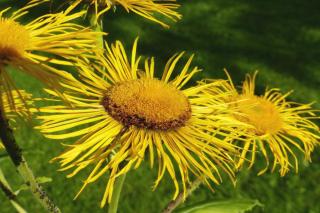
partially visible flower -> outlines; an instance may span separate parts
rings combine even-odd
[[[17,117],[22,117],[20,118],[26,119],[30,118],[34,104],[34,102],[31,94],[28,93],[23,90],[13,90],[15,91],[7,92],[2,92],[0,95],[1,99],[1,103],[0,106],[3,106],[3,108],[6,118],[10,121],[11,125],[13,122],[14,124]],[[4,147],[3,146],[0,138],[0,149]],[[10,106],[15,106],[15,109],[11,109],[13,108]]]
[[[88,58],[92,57],[91,52],[96,49],[97,37],[100,33],[93,32],[89,29],[71,22],[69,22],[83,15],[85,11],[72,14],[70,13],[77,4],[71,5],[66,11],[55,14],[46,14],[26,24],[22,24],[17,20],[27,14],[29,9],[49,0],[31,0],[26,6],[14,12],[10,15],[6,15],[11,8],[0,11],[0,91],[12,91],[15,87],[7,71],[6,67],[11,66],[18,69],[39,79],[52,88],[58,87],[58,80],[71,78],[68,73],[56,69],[51,65],[72,65],[72,61],[80,57],[84,58]]]
[[[155,22],[165,27],[170,27],[162,21],[157,17],[159,14],[165,17],[174,21],[181,18],[181,15],[175,11],[179,6],[176,2],[176,0],[168,0],[164,1],[160,0],[77,0],[80,2],[89,2],[89,4],[94,6],[97,19],[104,13],[117,6],[117,5],[121,5],[128,13],[131,11],[145,18]]]
[[[312,109],[312,104],[300,104],[286,100],[290,93],[283,94],[277,89],[269,89],[261,96],[255,95],[255,84],[256,72],[253,76],[247,75],[242,87],[242,92],[238,93],[229,75],[229,84],[224,84],[223,90],[231,94],[226,100],[235,110],[233,114],[236,119],[249,125],[242,130],[243,132],[240,144],[242,144],[241,155],[237,164],[238,168],[242,167],[248,156],[251,156],[250,160],[249,168],[254,165],[257,153],[262,154],[266,161],[266,167],[259,172],[259,175],[265,173],[270,164],[269,155],[272,155],[273,160],[272,171],[278,166],[282,177],[293,167],[298,172],[298,160],[296,151],[304,154],[306,160],[310,160],[310,155],[315,146],[319,144],[320,134],[319,126],[311,120],[320,119],[316,114],[316,110]]]
[[[207,84],[194,86],[182,89],[188,83],[195,73],[201,71],[196,67],[189,69],[193,56],[189,59],[180,72],[173,78],[175,68],[184,53],[174,55],[167,63],[160,79],[156,78],[154,58],[146,59],[144,69],[139,68],[140,57],[136,53],[137,42],[134,43],[130,61],[121,43],[117,41],[114,45],[107,46],[107,56],[101,59],[101,66],[83,64],[79,64],[82,81],[74,81],[64,85],[65,91],[64,95],[73,107],[57,104],[39,109],[42,114],[38,118],[44,121],[39,128],[46,137],[53,139],[64,139],[82,136],[75,144],[68,146],[67,150],[55,159],[60,161],[63,170],[75,169],[68,177],[72,177],[87,166],[94,166],[77,197],[87,184],[94,182],[99,178],[110,174],[101,206],[110,201],[113,193],[115,179],[133,169],[137,169],[149,154],[150,166],[158,165],[158,175],[154,188],[158,185],[168,171],[176,189],[173,197],[176,198],[180,189],[178,179],[181,178],[183,191],[186,192],[186,187],[192,177],[202,178],[209,187],[211,181],[218,185],[221,181],[220,172],[226,172],[232,179],[234,165],[230,153],[235,153],[235,146],[222,139],[228,135],[223,126],[228,120],[225,104],[220,100],[228,94],[211,95],[203,91],[207,87],[214,87],[226,82],[222,80]],[[46,90],[52,95],[58,97],[54,91]]]
[[[2,103],[3,109],[5,113],[7,119],[11,120],[19,116],[19,117],[26,118],[30,117],[31,110],[34,106],[34,101],[31,94],[23,90],[16,90],[8,92],[6,91],[1,93]],[[11,109],[13,108],[10,106],[15,106],[15,109]]]

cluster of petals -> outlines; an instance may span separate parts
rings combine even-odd
[[[51,88],[57,89],[61,81],[69,79],[71,75],[68,73],[57,69],[55,65],[73,66],[73,62],[79,58],[93,58],[92,51],[96,50],[97,44],[96,38],[103,33],[93,32],[88,28],[71,22],[84,15],[84,11],[73,13],[76,4],[69,6],[65,11],[53,14],[47,14],[39,17],[27,23],[20,23],[19,20],[29,13],[29,10],[49,0],[30,0],[27,5],[22,8],[15,11],[9,8],[0,11],[0,91],[8,93],[13,90],[17,90],[14,81],[11,76],[15,76],[15,73],[9,73],[9,70],[20,71],[37,78]]]
[[[181,19],[181,15],[176,11],[179,7],[176,0],[163,1],[155,0],[76,0],[76,2],[86,4],[90,11],[92,5],[96,15],[96,23],[100,17],[104,14],[113,9],[114,10],[119,6],[123,7],[128,13],[131,11],[147,19],[157,23],[167,28],[170,26],[163,21],[158,18],[159,14],[164,17],[173,21]]]
[[[270,167],[273,172],[277,167],[281,176],[283,176],[293,169],[298,173],[298,167],[299,161],[297,156],[302,153],[307,161],[311,161],[311,154],[315,147],[319,145],[320,133],[319,127],[315,121],[319,119],[318,111],[312,108],[313,103],[305,104],[298,103],[287,100],[292,92],[282,93],[279,89],[275,88],[266,90],[261,96],[255,93],[255,85],[257,72],[252,75],[248,74],[242,86],[242,90],[238,91],[234,85],[231,78],[227,72],[229,83],[222,86],[221,90],[229,94],[225,101],[233,111],[231,115],[240,122],[248,125],[242,125],[238,138],[234,143],[240,148],[236,166],[239,169],[248,162],[249,169],[255,164],[257,157],[261,156],[265,159],[266,165],[258,174],[264,174]],[[208,87],[207,91],[212,94],[216,93],[216,89],[212,90]]]
[[[65,105],[59,99],[59,95],[50,89],[46,91],[53,96],[55,104],[39,109],[42,114],[37,118],[43,121],[42,125],[38,127],[45,136],[52,139],[63,139],[81,136],[74,144],[68,145],[66,151],[55,159],[60,162],[63,170],[74,169],[68,177],[72,177],[88,166],[92,165],[93,169],[80,192],[88,184],[94,182],[99,178],[108,174],[109,178],[101,205],[104,206],[106,202],[111,200],[114,184],[117,178],[131,170],[138,168],[145,159],[149,159],[152,169],[156,164],[158,168],[158,175],[154,188],[158,185],[167,171],[173,182],[176,189],[173,198],[176,198],[180,190],[178,179],[180,177],[184,193],[192,177],[200,178],[210,186],[210,181],[218,185],[221,181],[221,170],[234,179],[232,155],[236,153],[234,145],[230,143],[231,137],[227,132],[237,131],[231,127],[236,126],[237,120],[230,117],[230,109],[222,102],[228,93],[221,93],[214,95],[204,92],[207,87],[213,88],[225,84],[225,80],[216,81],[205,85],[185,86],[196,73],[200,71],[197,67],[191,68],[192,55],[187,61],[180,72],[175,72],[177,65],[184,53],[176,54],[169,59],[160,78],[156,77],[154,58],[146,59],[143,69],[140,65],[141,57],[136,54],[137,40],[133,46],[130,61],[122,44],[118,41],[111,45],[106,44],[107,52],[105,56],[101,56],[98,64],[87,64],[83,62],[78,63],[80,78],[63,85],[65,89],[63,96],[67,99],[71,106]],[[186,110],[175,111],[186,101]],[[115,97],[108,95],[110,91],[116,93]],[[187,119],[180,117],[187,112]],[[107,95],[109,99],[106,105],[105,99]]]

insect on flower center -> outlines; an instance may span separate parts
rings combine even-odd
[[[12,59],[22,57],[28,46],[30,39],[29,33],[28,32],[23,26],[16,22],[15,21],[2,18],[0,18],[0,64]]]
[[[278,110],[275,105],[271,102],[267,100],[260,97],[250,95],[242,95],[236,100],[238,100],[237,104],[239,108],[240,115],[236,115],[236,118],[241,121],[249,124],[254,126],[255,128],[253,131],[258,135],[262,135],[270,133],[274,133],[278,131],[282,128],[282,119]]]
[[[108,89],[102,101],[102,104],[107,112],[115,119],[119,121],[126,126],[130,126],[132,125],[143,128],[158,130],[169,130],[178,128],[184,126],[186,121],[191,117],[191,109],[190,104],[186,96],[180,91],[174,87],[161,81],[154,79],[141,79],[137,80],[127,81],[115,85]]]

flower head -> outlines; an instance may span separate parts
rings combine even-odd
[[[178,180],[180,175],[184,192],[192,176],[202,178],[209,185],[209,180],[217,184],[221,181],[220,172],[223,171],[233,177],[232,160],[228,153],[236,151],[233,145],[223,140],[225,132],[220,130],[220,125],[223,121],[223,112],[218,113],[219,121],[213,112],[223,111],[224,107],[220,108],[223,94],[216,96],[203,92],[204,88],[220,84],[225,81],[218,81],[209,85],[200,85],[182,89],[199,70],[197,67],[190,69],[192,57],[187,61],[180,74],[172,78],[176,65],[182,57],[183,53],[175,55],[169,60],[160,79],[156,78],[154,58],[146,59],[144,70],[139,67],[140,58],[136,53],[137,42],[134,43],[130,62],[121,43],[118,41],[110,47],[107,44],[107,55],[101,59],[101,65],[94,65],[79,64],[82,81],[74,81],[64,85],[66,90],[64,95],[73,106],[55,105],[39,109],[44,114],[37,117],[44,121],[39,128],[46,137],[54,139],[63,139],[82,136],[75,144],[69,146],[67,150],[55,159],[60,161],[63,170],[75,169],[68,177],[74,176],[81,170],[90,165],[95,166],[80,192],[86,185],[95,181],[109,172],[109,178],[101,205],[105,205],[106,201],[111,199],[115,179],[133,169],[137,169],[148,155],[151,167],[158,164],[158,177],[154,184],[156,188],[167,171],[176,187],[175,198],[178,194],[180,186]],[[54,91],[47,90],[52,96],[58,96]],[[211,135],[214,128],[215,135]]]
[[[122,6],[127,12],[131,11],[145,18],[155,22],[165,27],[169,27],[155,15],[159,14],[165,17],[174,21],[181,18],[181,15],[175,11],[179,6],[176,2],[176,0],[163,1],[155,0],[90,0],[86,1],[82,0],[77,0],[80,2],[90,2],[89,4],[94,6],[97,19],[104,13],[117,6],[118,5]]]
[[[279,166],[279,173],[283,176],[292,168],[298,169],[298,160],[296,151],[300,151],[304,154],[306,159],[310,161],[310,155],[314,148],[319,142],[320,136],[319,128],[316,123],[312,122],[312,119],[319,119],[315,112],[311,107],[312,104],[300,104],[286,100],[290,93],[283,94],[277,89],[268,89],[263,95],[259,96],[255,94],[255,84],[256,72],[253,76],[247,75],[242,87],[242,92],[238,93],[229,76],[229,85],[225,84],[224,90],[229,91],[230,95],[226,101],[235,109],[233,116],[240,121],[249,124],[242,131],[241,143],[243,143],[241,156],[237,164],[238,169],[244,164],[246,157],[251,155],[250,168],[254,164],[257,153],[261,153],[264,157],[266,161],[267,166],[258,173],[263,174],[269,167],[270,162],[269,157],[270,153],[273,157],[273,163],[272,170]]]
[[[46,14],[26,24],[19,23],[18,19],[27,14],[29,9],[49,0],[31,0],[26,6],[14,12],[10,15],[6,15],[10,8],[0,11],[0,87],[0,91],[12,91],[15,87],[7,71],[6,67],[11,66],[18,69],[39,79],[48,85],[52,88],[58,86],[57,80],[69,78],[69,74],[56,69],[51,65],[72,65],[72,61],[80,57],[87,58],[92,57],[90,51],[96,48],[96,39],[97,33],[92,32],[88,29],[76,24],[69,22],[83,15],[85,12],[81,12],[70,14],[71,10],[76,6],[75,4],[69,7],[66,11],[55,14]]]

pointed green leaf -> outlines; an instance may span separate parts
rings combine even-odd
[[[29,190],[29,186],[26,184],[22,184],[15,193],[17,195],[21,192],[19,191]]]
[[[44,177],[37,177],[36,179],[37,183],[41,184],[51,182],[52,180],[52,178],[43,176]],[[24,183],[24,184],[21,185],[15,193],[16,193],[17,196],[20,192],[20,191],[29,190],[29,186],[28,185]]]
[[[43,176],[44,177],[37,177],[36,180],[39,184],[45,183],[52,182],[52,178]]]
[[[260,206],[261,208],[262,204],[257,200],[243,199],[234,199],[230,200],[218,201],[213,202],[209,202],[202,204],[184,208],[177,212],[182,213],[244,213],[247,211],[251,210],[256,206]]]

